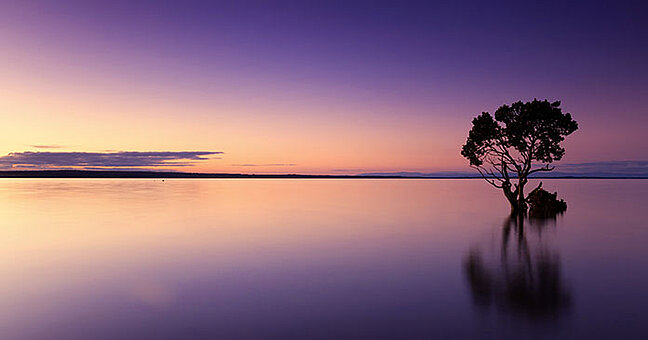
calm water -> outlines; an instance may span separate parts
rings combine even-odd
[[[481,180],[166,180],[0,180],[0,302],[0,339],[84,339],[199,338],[213,339],[302,338],[390,338],[423,339],[460,338],[648,338],[648,180],[544,180],[544,187],[568,200],[568,212],[554,221],[507,221],[507,207],[503,196]]]

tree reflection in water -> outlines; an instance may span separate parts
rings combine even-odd
[[[474,303],[480,307],[494,306],[498,311],[524,316],[533,319],[555,318],[570,305],[570,294],[566,289],[562,280],[559,255],[541,236],[543,231],[549,224],[547,220],[530,219],[512,216],[505,220],[502,231],[499,259],[490,264],[478,248],[471,249],[464,263],[465,274],[472,294]],[[525,230],[525,222],[529,226],[529,230]]]

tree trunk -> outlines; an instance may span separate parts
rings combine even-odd
[[[508,201],[510,205],[511,209],[511,215],[514,215],[518,214],[519,210],[518,199],[515,192],[510,191],[510,186],[505,186],[501,189],[503,189],[504,194]]]
[[[518,179],[518,190],[517,195],[518,193],[517,201],[518,213],[524,214],[527,210],[527,206],[524,194],[524,186],[528,180],[524,177]]]
[[[517,202],[513,201],[515,202],[510,202],[511,209],[510,211],[511,215],[517,215],[519,213],[519,209],[517,203]]]
[[[511,215],[524,215],[527,211],[527,207],[526,200],[524,194],[524,187],[527,182],[526,177],[520,176],[518,179],[518,183],[515,192],[510,189],[511,188],[510,183],[505,183],[502,188],[505,196],[509,202],[511,209]]]

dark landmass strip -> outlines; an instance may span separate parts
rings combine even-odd
[[[272,178],[279,179],[284,178],[288,179],[292,178],[299,179],[317,178],[340,179],[453,179],[476,179],[482,177],[476,176],[423,176],[401,175],[313,175],[291,174],[247,174],[225,173],[200,173],[178,172],[140,171],[84,170],[6,170],[0,172],[0,178],[152,178],[156,179],[177,178]],[[648,179],[648,177],[644,176],[637,177],[613,176],[546,176],[541,177],[532,177],[538,179],[542,178],[551,179]]]
[[[116,171],[108,170],[7,170],[5,171],[0,171],[0,178],[153,178],[157,179],[174,178],[411,178],[402,176],[366,176],[344,175],[312,175],[290,174],[248,174],[226,173],[201,173],[179,172],[149,171],[125,171],[120,170]]]

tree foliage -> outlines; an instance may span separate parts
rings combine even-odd
[[[535,100],[528,102],[518,101],[510,105],[503,105],[496,110],[494,117],[486,111],[474,118],[466,143],[463,147],[461,153],[469,161],[471,166],[479,171],[483,178],[492,185],[503,190],[511,205],[512,210],[526,210],[526,198],[523,190],[529,175],[537,172],[554,170],[550,163],[562,159],[565,151],[561,144],[566,137],[578,129],[578,124],[572,118],[570,113],[563,113],[559,101],[553,102]],[[516,177],[517,183],[511,183]]]
[[[529,207],[529,216],[533,218],[544,219],[554,217],[566,211],[567,205],[565,201],[557,198],[557,193],[551,193],[541,188],[538,188],[530,193],[527,198]]]

